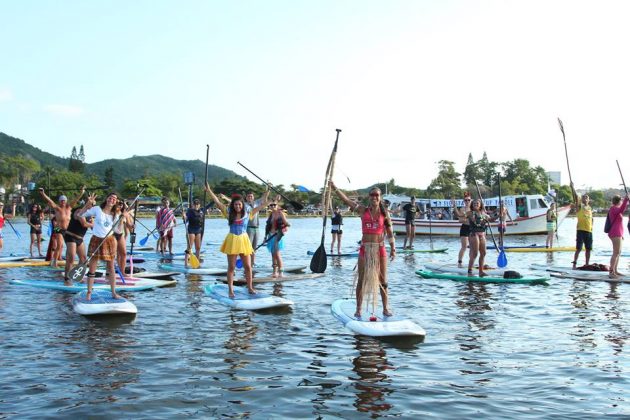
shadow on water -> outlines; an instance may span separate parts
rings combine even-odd
[[[355,400],[354,405],[358,412],[363,413],[370,413],[373,415],[383,415],[393,407],[392,403],[388,402],[388,398],[394,391],[389,377],[386,372],[395,368],[388,362],[386,352],[381,341],[372,337],[360,336],[355,336],[355,347],[359,354],[353,361],[353,370],[357,375],[350,379],[354,382],[355,394]]]

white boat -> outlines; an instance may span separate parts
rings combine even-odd
[[[533,195],[516,195],[502,196],[504,204],[513,220],[507,220],[506,235],[546,234],[546,213],[550,204],[542,194]],[[444,235],[459,236],[461,224],[454,215],[450,199],[427,199],[417,198],[416,203],[424,214],[416,220],[416,235]],[[411,201],[409,196],[387,194],[382,197],[390,202],[389,209],[395,211]],[[405,225],[404,216],[400,214],[392,214],[393,229],[395,233],[405,233]],[[484,204],[488,213],[492,215],[498,207],[499,197],[484,198]],[[565,219],[570,210],[570,205],[557,208],[558,226]],[[459,209],[464,206],[463,199],[459,199],[454,201]],[[492,222],[491,226],[495,235],[497,232],[498,222]],[[517,209],[517,202],[526,204],[521,209],[520,215]],[[432,218],[428,218],[427,210],[432,211]]]

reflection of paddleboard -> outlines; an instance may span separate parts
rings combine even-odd
[[[324,273],[302,273],[298,274],[286,274],[282,277],[278,278],[275,278],[271,276],[253,276],[253,283],[276,282],[284,282],[291,281],[304,280],[318,278],[324,276]],[[243,278],[234,279],[234,284],[246,284],[246,280]],[[227,277],[217,277],[217,280],[224,282],[227,282]]]
[[[25,280],[9,280],[11,284],[22,286],[28,286],[38,288],[49,289],[68,292],[80,292],[87,289],[87,285],[82,283],[76,283],[71,286],[64,285],[62,281],[39,280],[27,279]],[[126,285],[116,286],[116,290],[137,291],[148,290],[157,286],[154,284],[146,284],[140,285],[134,284],[136,285]],[[109,290],[109,284],[99,284],[95,283],[92,289],[105,289]]]
[[[409,336],[426,336],[425,330],[410,320],[396,315],[389,317],[385,317],[381,314],[374,314],[376,320],[370,322],[370,315],[363,314],[362,318],[356,319],[354,315],[356,308],[356,301],[348,299],[340,299],[333,302],[331,307],[331,311],[334,317],[341,321],[344,326],[357,334],[378,337]]]
[[[74,311],[82,315],[95,315],[118,314],[137,314],[137,307],[131,302],[124,298],[116,299],[111,296],[111,292],[104,290],[93,290],[90,301],[86,299],[87,291],[83,291],[74,296],[72,300],[72,303]]]
[[[358,257],[359,253],[357,252],[350,252],[348,253],[342,253],[338,254],[336,253],[330,254],[326,254],[328,258],[329,257]],[[307,255],[313,255],[316,253],[313,251],[307,251]]]
[[[293,305],[293,302],[284,298],[259,292],[255,294],[250,294],[246,288],[237,286],[234,287],[235,298],[229,298],[227,285],[219,284],[209,285],[204,288],[206,294],[212,297],[225,305],[236,309],[251,310],[257,310],[278,307],[284,307]]]
[[[416,270],[417,275],[427,279],[441,279],[457,281],[491,283],[513,283],[536,284],[544,284],[551,279],[547,276],[535,276],[516,278],[508,278],[489,276],[483,277],[464,275],[466,274],[448,273],[438,273],[426,270]]]

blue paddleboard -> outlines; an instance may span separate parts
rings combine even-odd
[[[246,287],[234,286],[234,291],[235,297],[231,299],[228,295],[228,286],[223,284],[216,284],[214,285],[207,285],[204,289],[206,294],[210,296],[225,305],[236,309],[251,310],[256,310],[280,307],[285,307],[293,305],[293,302],[284,298],[259,292],[255,294],[250,294]]]
[[[92,291],[91,299],[87,301],[87,291],[85,290],[75,295],[72,300],[73,309],[79,314],[84,315],[92,315],[137,314],[137,307],[131,302],[124,298],[117,299],[112,297],[111,292],[107,290],[96,289]]]

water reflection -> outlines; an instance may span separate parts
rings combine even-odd
[[[621,354],[626,340],[629,338],[629,332],[624,327],[624,321],[623,312],[619,306],[620,306],[618,289],[619,285],[615,283],[609,283],[609,289],[606,296],[607,300],[604,315],[616,332],[616,334],[607,333],[604,338],[611,343],[613,349],[613,353],[617,356]],[[618,370],[620,373],[621,369]]]
[[[355,347],[359,354],[353,361],[353,371],[358,375],[353,380],[356,391],[354,405],[359,412],[364,413],[372,413],[372,415],[383,415],[393,407],[388,401],[388,397],[394,392],[390,379],[386,372],[393,368],[389,363],[386,357],[386,352],[378,339],[364,336],[355,336]]]

